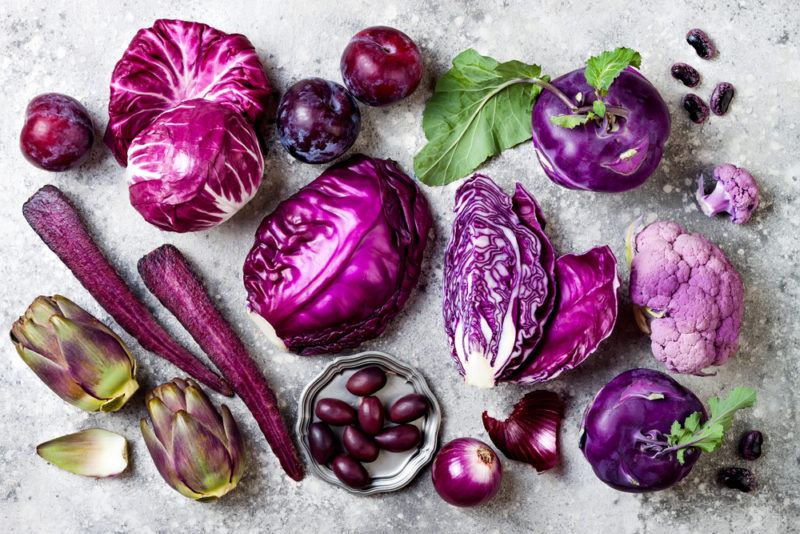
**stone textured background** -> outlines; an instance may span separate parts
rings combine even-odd
[[[572,192],[547,181],[528,143],[509,151],[482,168],[508,190],[519,180],[540,199],[557,251],[578,251],[606,242],[623,258],[623,230],[636,216],[671,218],[716,240],[742,272],[746,287],[746,312],[740,353],[712,378],[679,377],[703,398],[742,383],[759,389],[758,406],[738,416],[731,437],[715,455],[705,455],[688,478],[673,490],[638,496],[615,492],[596,479],[575,445],[581,413],[596,390],[619,372],[637,366],[659,367],[632,321],[624,282],[620,320],[614,335],[587,364],[545,386],[567,398],[561,467],[540,475],[525,465],[506,460],[502,492],[484,508],[464,510],[448,506],[435,495],[427,469],[403,492],[359,499],[309,475],[300,485],[286,478],[239,400],[229,401],[245,433],[252,455],[249,469],[239,488],[219,503],[200,504],[184,499],[161,481],[140,438],[141,394],[117,415],[87,415],[50,394],[5,342],[0,377],[0,522],[5,532],[256,532],[584,532],[647,533],[799,532],[800,498],[798,329],[800,202],[798,150],[799,24],[794,1],[658,2],[498,1],[476,2],[244,1],[212,2],[5,0],[0,16],[0,231],[2,238],[0,324],[6,330],[37,294],[64,293],[112,325],[111,319],[25,224],[19,207],[30,194],[45,183],[55,183],[77,201],[98,238],[122,273],[184,343],[191,342],[172,317],[157,308],[135,273],[135,260],[166,240],[177,245],[196,263],[225,313],[232,319],[272,382],[290,421],[301,389],[330,359],[322,357],[303,358],[275,351],[245,318],[241,266],[259,220],[281,200],[318,175],[322,168],[296,163],[278,146],[269,153],[265,182],[256,198],[231,221],[212,231],[190,235],[165,234],[144,222],[128,203],[123,171],[98,141],[89,163],[72,172],[52,174],[33,168],[20,156],[17,138],[27,100],[41,92],[60,91],[80,99],[92,113],[99,134],[105,126],[110,72],[136,30],[162,17],[193,19],[248,36],[255,45],[275,86],[281,90],[301,77],[320,76],[339,81],[339,55],[352,34],[367,25],[386,24],[402,28],[422,46],[427,72],[419,90],[408,100],[386,109],[363,109],[363,130],[354,150],[397,160],[410,172],[413,154],[422,146],[421,112],[434,82],[457,53],[469,46],[501,60],[518,59],[540,63],[547,74],[556,75],[580,66],[588,55],[623,44],[643,53],[643,71],[660,90],[673,112],[673,130],[662,165],[641,189],[618,195]],[[479,418],[483,409],[503,415],[525,390],[511,385],[481,392],[464,386],[450,361],[440,313],[442,256],[452,217],[453,186],[425,190],[436,215],[437,240],[430,248],[420,288],[383,337],[364,346],[389,352],[420,369],[434,388],[446,412],[441,439],[469,436],[487,439]],[[133,467],[118,479],[95,481],[62,472],[34,455],[37,443],[88,426],[104,426],[129,437]],[[694,177],[722,161],[747,166],[761,182],[764,202],[755,219],[742,228],[701,215],[693,202]],[[685,89],[668,75],[674,61],[688,61],[700,69],[704,81],[697,91],[707,99],[716,81],[729,80],[738,90],[729,115],[698,126],[687,121],[678,103]],[[713,482],[716,469],[738,461],[733,448],[739,432],[758,427],[768,436],[764,458],[752,464],[761,486],[751,495],[721,489]],[[141,364],[141,381],[146,389],[174,376],[176,369],[144,351],[125,334]],[[702,62],[684,41],[685,31],[694,26],[705,28],[719,46],[719,58]]]

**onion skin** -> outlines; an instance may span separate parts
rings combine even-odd
[[[502,478],[502,468],[499,457],[490,446],[479,440],[472,438],[457,438],[444,445],[434,459],[432,467],[432,479],[434,487],[442,499],[452,505],[460,507],[474,507],[485,503],[492,499],[500,489]]]

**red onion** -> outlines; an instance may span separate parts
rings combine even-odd
[[[457,438],[444,445],[434,459],[432,469],[432,478],[434,487],[442,499],[455,506],[466,507],[478,506],[490,500],[499,490],[502,478],[502,468],[499,457],[490,446],[479,440],[471,438]]]

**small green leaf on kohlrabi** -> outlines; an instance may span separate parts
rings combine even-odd
[[[482,56],[472,49],[467,49],[454,58],[452,68],[439,79],[433,95],[426,104],[423,114],[423,129],[428,142],[414,157],[414,171],[419,180],[428,185],[444,185],[468,175],[487,159],[507,149],[532,138],[531,113],[533,104],[542,89],[534,83],[550,80],[542,74],[539,66],[515,61],[501,63],[489,57]]]
[[[640,54],[632,49],[622,47],[611,51],[606,51],[597,56],[593,56],[588,59],[584,74],[587,83],[599,91],[601,95],[607,94],[610,87],[613,82],[626,67],[631,66],[639,68],[641,62],[641,58]]]
[[[128,450],[127,441],[124,437],[110,431],[98,428],[91,428],[72,434],[59,437],[41,444],[37,448],[37,454],[52,464],[60,468],[75,474],[99,478],[117,475],[125,470],[128,464]]]
[[[605,103],[601,100],[597,100],[593,102],[592,108],[595,114],[600,117],[604,117],[606,112],[606,107]]]
[[[595,113],[589,112],[586,114],[571,114],[552,116],[549,117],[550,122],[555,125],[569,129],[571,129],[584,124],[595,118]]]
[[[695,447],[707,452],[713,452],[722,441],[725,433],[730,428],[734,413],[741,409],[752,407],[756,400],[756,392],[752,388],[742,387],[737,387],[725,398],[712,397],[709,401],[711,415],[701,426],[700,421],[701,414],[697,412],[690,414],[682,424],[678,421],[673,422],[670,433],[667,437],[669,445],[677,449],[677,458],[680,464],[684,464],[684,450],[689,447]]]

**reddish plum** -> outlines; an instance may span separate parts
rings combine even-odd
[[[356,140],[360,130],[361,118],[357,103],[344,87],[336,83],[319,78],[308,78],[295,83],[282,97],[277,112],[277,132],[282,145],[294,158],[307,163],[324,163],[332,161],[346,152]]]
[[[343,53],[340,65],[342,76],[347,89],[359,100],[371,106],[382,106],[394,103],[413,93],[421,80],[423,68],[422,58],[419,48],[406,34],[393,28],[382,26],[377,26],[364,29],[356,34],[348,44]]]
[[[20,147],[26,159],[35,166],[50,171],[65,171],[82,163],[87,159],[94,140],[94,129],[89,113],[83,105],[72,97],[56,93],[48,93],[37,96],[27,105],[25,122],[20,135]]]

